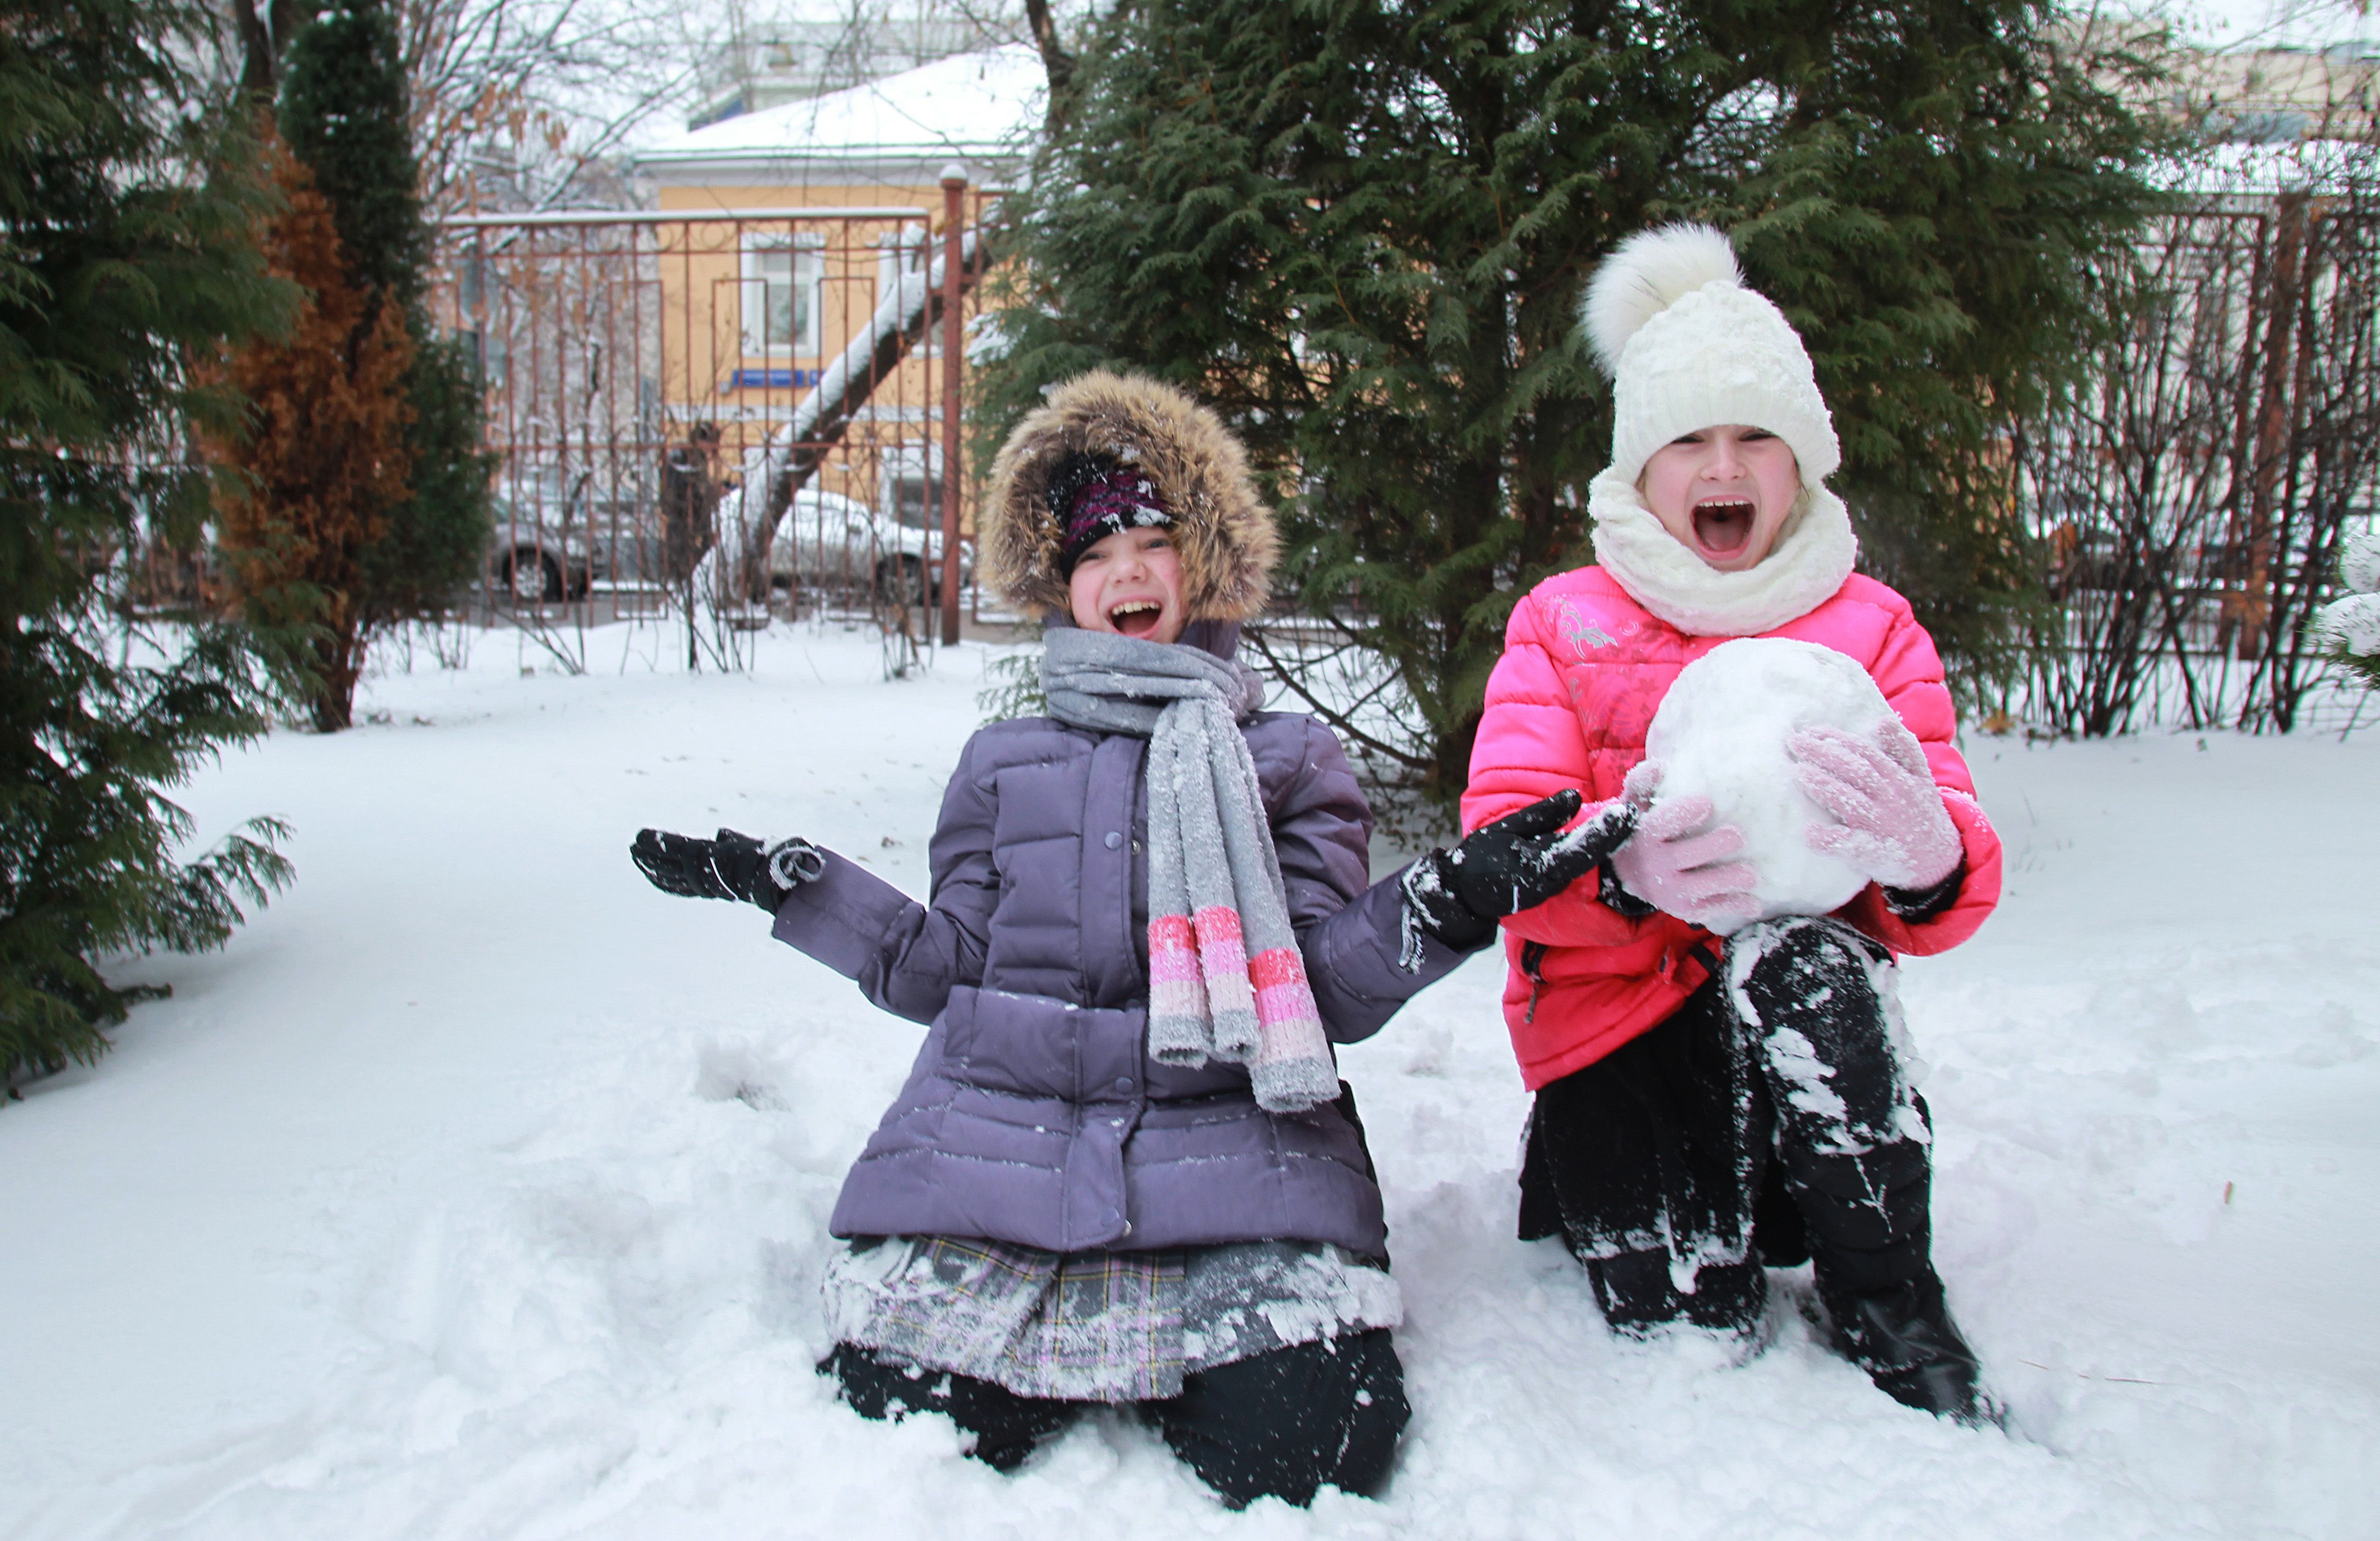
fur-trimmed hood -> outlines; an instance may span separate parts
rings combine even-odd
[[[1184,608],[1190,619],[1246,620],[1262,610],[1280,548],[1270,512],[1257,498],[1243,447],[1213,411],[1174,388],[1144,376],[1094,371],[1062,385],[1012,433],[994,462],[981,540],[985,579],[1013,604],[1034,611],[1069,612],[1068,582],[1058,568],[1063,532],[1045,496],[1050,474],[1072,453],[1106,454],[1144,472],[1172,516],[1172,537],[1182,558]]]

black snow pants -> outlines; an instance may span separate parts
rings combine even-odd
[[[1386,1329],[1374,1328],[1276,1350],[1185,1376],[1181,1396],[1134,1406],[1155,1425],[1172,1449],[1235,1510],[1267,1495],[1304,1507],[1324,1485],[1368,1497],[1384,1486],[1410,1409],[1403,1393],[1402,1367]],[[1022,1396],[990,1382],[951,1373],[926,1371],[842,1343],[819,1367],[838,1380],[844,1400],[865,1417],[897,1419],[910,1412],[941,1413],[977,1437],[973,1455],[1002,1471],[1013,1470],[1091,1404]]]
[[[1598,1303],[1614,1329],[1638,1334],[1680,1320],[1752,1340],[1766,1309],[1763,1267],[1813,1260],[1819,1294],[1838,1325],[1860,1322],[1862,1301],[1912,1290],[1938,1312],[1941,1288],[1930,1264],[1929,1131],[1924,1102],[1908,1087],[1892,1046],[1890,985],[1882,947],[1832,920],[1793,918],[1757,923],[1731,936],[1715,974],[1665,1021],[1601,1059],[1540,1089],[1534,1102],[1521,1178],[1523,1239],[1559,1235],[1587,1267]]]

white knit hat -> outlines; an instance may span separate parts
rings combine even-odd
[[[1632,236],[1597,269],[1582,305],[1581,325],[1614,384],[1613,462],[1589,484],[1589,508],[1597,562],[1647,610],[1693,635],[1758,635],[1805,613],[1835,593],[1854,569],[1858,545],[1845,508],[1823,482],[1840,464],[1840,447],[1801,338],[1774,303],[1745,287],[1726,235],[1706,226],[1680,224]],[[1762,428],[1783,439],[1796,458],[1804,491],[1768,556],[1754,569],[1728,573],[1710,569],[1669,533],[1644,505],[1634,484],[1654,452],[1682,435],[1726,423]]]
[[[1683,434],[1727,423],[1762,428],[1783,439],[1795,452],[1805,485],[1816,486],[1840,464],[1840,449],[1803,341],[1775,304],[1744,285],[1727,236],[1706,225],[1677,224],[1631,236],[1597,269],[1582,308],[1582,322],[1600,362],[1614,378],[1615,413],[1612,470],[1633,482],[1657,449]]]

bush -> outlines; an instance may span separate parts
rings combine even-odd
[[[127,635],[109,606],[120,594],[124,556],[147,536],[195,544],[207,508],[210,477],[181,453],[188,429],[236,421],[237,399],[189,367],[287,319],[292,294],[268,275],[251,237],[272,197],[250,142],[185,67],[209,39],[205,9],[176,0],[52,0],[17,6],[0,37],[0,1082],[96,1058],[128,1006],[163,989],[111,985],[100,966],[111,951],[213,947],[289,875],[275,822],[260,820],[192,862],[176,857],[192,822],[165,794],[224,745],[252,738],[270,726],[274,637],[217,623]]]
[[[1662,3],[1584,9],[1546,0],[1467,0],[1427,6],[1371,0],[1166,0],[1112,11],[1074,60],[1063,113],[1014,208],[1003,351],[979,377],[981,433],[994,441],[1054,382],[1097,365],[1140,369],[1191,389],[1227,415],[1270,479],[1289,541],[1288,581],[1303,608],[1392,666],[1415,709],[1411,731],[1368,734],[1320,689],[1311,700],[1354,741],[1447,801],[1463,786],[1484,685],[1518,591],[1587,556],[1581,491],[1609,455],[1609,393],[1572,331],[1584,278],[1623,237],[1652,225],[1694,217],[1730,230],[1752,282],[1780,303],[1806,337],[1847,451],[1837,483],[1861,521],[1870,569],[1904,588],[1946,648],[1975,668],[2003,648],[2030,583],[2001,437],[2012,417],[2076,369],[2094,324],[2085,280],[2092,254],[2120,242],[2152,199],[2139,170],[2152,135],[2098,80],[2134,67],[2122,54],[2064,60],[2049,43],[2047,8],[2018,0],[1901,0],[1881,5]]]

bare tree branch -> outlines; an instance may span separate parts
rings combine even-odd
[[[1075,65],[1075,56],[1063,47],[1049,0],[1024,0],[1029,33],[1041,56],[1049,83],[1049,126],[1057,128],[1063,120],[1061,104],[1072,81]]]
[[[312,19],[319,8],[317,0],[266,0],[266,7],[261,14],[254,0],[222,0],[240,46],[237,76],[242,91],[254,99],[270,102],[278,89],[280,62],[298,31]]]
[[[627,136],[657,114],[690,99],[698,59],[717,51],[718,38],[687,31],[687,11],[664,0],[629,0],[599,6],[577,0],[399,0],[426,206],[433,216],[470,207],[530,211],[620,199],[609,161]]]
[[[1262,627],[1250,627],[1243,637],[1253,643],[1270,667],[1271,674],[1338,733],[1358,744],[1365,751],[1419,773],[1427,770],[1431,763],[1427,756],[1393,745],[1358,728],[1351,718],[1352,707],[1321,695],[1307,682],[1301,660],[1284,656],[1276,650]]]

